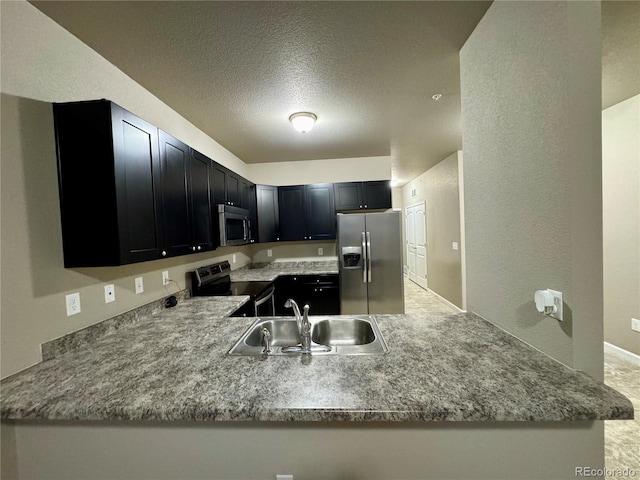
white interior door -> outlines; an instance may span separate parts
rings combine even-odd
[[[419,285],[426,289],[427,287],[427,261],[426,228],[426,219],[425,202],[414,206],[414,229],[416,274],[416,278],[414,281]]]
[[[407,272],[409,279],[415,282],[416,280],[416,255],[415,232],[415,210],[413,206],[406,208],[405,213],[406,239],[407,245],[406,244],[407,252]]]

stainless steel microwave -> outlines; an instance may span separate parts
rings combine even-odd
[[[251,235],[251,224],[249,211],[245,209],[228,205],[221,204],[217,205],[219,221],[220,241],[220,246],[232,246],[248,244],[253,242]]]

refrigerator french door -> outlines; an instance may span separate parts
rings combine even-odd
[[[401,231],[401,212],[391,212],[354,214],[337,214],[337,229],[340,283],[341,314],[387,314],[404,313],[404,303]]]

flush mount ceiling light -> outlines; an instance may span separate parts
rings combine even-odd
[[[300,132],[303,133],[310,131],[314,125],[318,117],[314,114],[309,112],[299,112],[291,115],[289,119],[295,129]]]

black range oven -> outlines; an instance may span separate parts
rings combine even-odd
[[[275,312],[274,283],[267,281],[250,281],[232,282],[229,275],[231,270],[229,262],[225,261],[207,266],[200,267],[191,273],[193,296],[215,296],[246,295],[250,296],[250,301],[235,316],[273,316]]]

